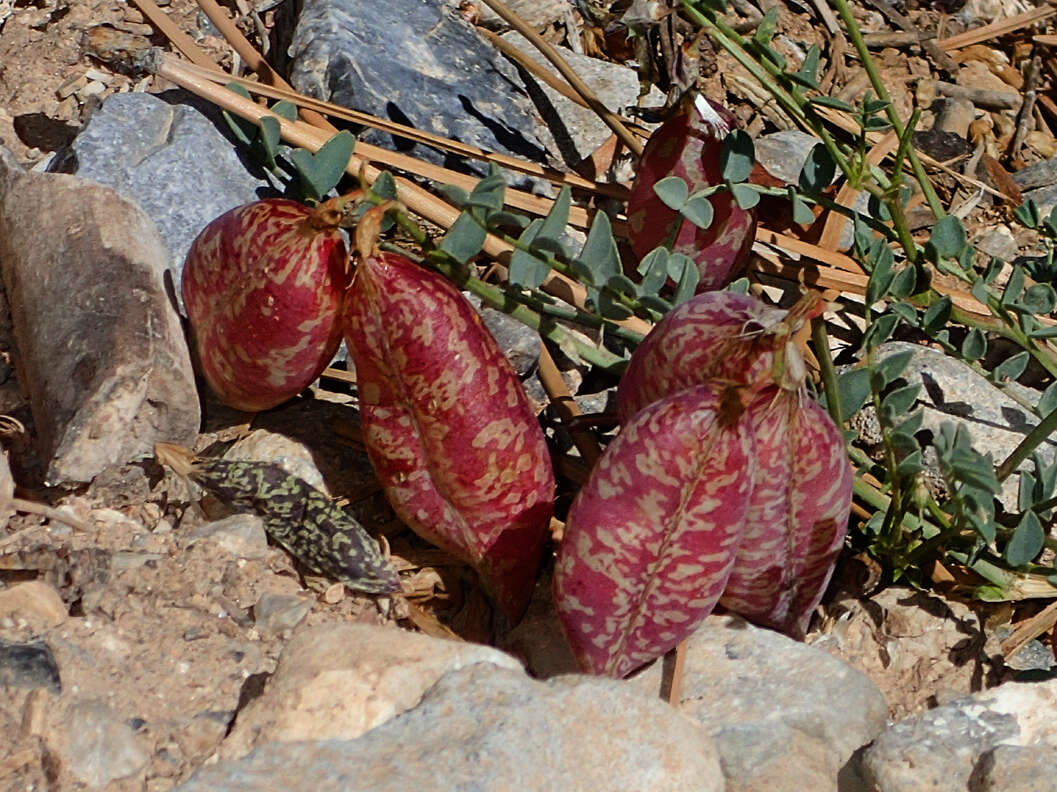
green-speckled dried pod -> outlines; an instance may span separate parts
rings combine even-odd
[[[754,388],[776,384],[798,391],[806,375],[803,359],[790,337],[805,320],[820,313],[824,305],[817,293],[809,293],[788,311],[769,306],[752,296],[728,292],[709,292],[698,295],[670,311],[653,329],[635,350],[618,388],[617,409],[621,422],[626,421],[645,406],[671,393],[713,380]]]
[[[203,374],[211,390],[227,405],[247,411],[260,411],[290,399],[315,380],[333,357],[341,340],[340,308],[347,285],[347,251],[337,224],[341,213],[331,202],[315,210],[287,199],[268,199],[234,208],[207,225],[190,246],[183,274],[182,293]]]
[[[582,667],[588,672],[620,678],[671,649],[691,634],[716,605],[730,575],[743,534],[754,469],[753,440],[746,421],[726,417],[722,388],[703,385],[671,395],[636,414],[608,447],[570,509],[553,579],[555,603],[565,634]]]
[[[824,409],[804,394],[772,388],[761,393],[749,407],[742,419],[750,423],[755,438],[757,457],[752,496],[749,502],[745,537],[720,603],[759,625],[771,627],[799,638],[805,634],[812,613],[822,597],[843,544],[852,501],[853,474],[841,432]]]
[[[389,500],[399,517],[421,536],[476,567],[483,582],[512,621],[519,619],[531,595],[552,510],[554,479],[543,435],[518,378],[473,308],[448,281],[401,256],[377,252],[362,258],[346,302],[345,338],[355,363],[365,446]]]

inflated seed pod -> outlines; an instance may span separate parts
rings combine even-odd
[[[853,474],[843,436],[826,411],[804,394],[772,388],[760,393],[748,408],[742,420],[750,423],[756,444],[756,464],[743,541],[721,600],[722,605],[751,621],[800,638],[805,634],[812,612],[821,600],[843,545],[852,501]]]
[[[670,311],[651,331],[635,350],[618,388],[617,409],[620,420],[625,421],[649,403],[682,389],[713,380],[719,380],[752,388],[776,384],[795,390],[800,389],[806,375],[802,358],[791,337],[805,320],[820,313],[824,305],[818,293],[810,292],[788,311],[769,306],[752,296],[720,291],[699,294]]]
[[[474,309],[448,281],[403,257],[392,253],[370,253],[361,260],[345,305],[345,336],[356,367],[364,441],[376,472],[397,515],[418,534],[476,567],[483,581],[511,620],[516,621],[528,605],[552,511],[554,479],[542,431],[517,377]]]
[[[286,199],[268,199],[234,208],[208,224],[190,246],[182,278],[182,294],[205,381],[221,401],[240,410],[257,411],[272,407],[296,395],[315,380],[333,357],[341,341],[340,308],[347,285],[347,251],[337,226],[341,213],[332,201],[314,209]]]
[[[691,193],[723,182],[720,154],[723,140],[736,125],[734,117],[720,105],[698,95],[653,132],[644,149],[627,205],[628,237],[635,254],[640,259],[656,247],[667,244],[679,224],[670,249],[688,256],[696,262],[700,275],[697,291],[702,292],[721,288],[738,277],[747,265],[756,227],[756,209],[744,210],[739,207],[729,192],[719,192],[709,198],[713,211],[713,219],[708,229],[701,229],[664,204],[653,188],[656,183],[669,176],[679,176],[686,182]]]
[[[753,438],[746,422],[739,419],[740,404],[728,405],[729,392],[711,384],[680,391],[643,409],[630,420],[606,450],[570,508],[554,574],[554,602],[566,636],[581,666],[590,673],[621,677],[668,651],[691,634],[716,605],[731,573],[744,530],[754,470]]]

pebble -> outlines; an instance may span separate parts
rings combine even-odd
[[[209,540],[233,556],[246,559],[260,559],[266,557],[270,552],[267,541],[263,520],[255,514],[241,513],[195,526],[189,534],[189,545],[202,540]]]
[[[262,634],[279,635],[289,630],[293,630],[305,617],[312,608],[313,601],[303,596],[266,593],[261,595],[257,602],[253,607],[253,614],[255,625]]]
[[[102,788],[114,781],[135,775],[145,768],[150,760],[150,756],[129,725],[119,720],[114,712],[103,702],[92,700],[79,700],[70,704],[45,737],[49,749],[62,771],[92,789]]]
[[[58,592],[44,581],[34,580],[14,584],[7,588],[0,590],[0,619],[8,617],[18,620],[23,620],[36,627],[47,627],[56,626],[66,620],[68,614],[66,606]]]
[[[360,738],[264,743],[246,758],[199,769],[177,792],[243,792],[248,789],[296,792],[405,792],[412,789],[461,790],[562,790],[568,792],[720,792],[725,788],[717,755],[705,729],[658,699],[642,696],[619,681],[581,676],[563,677],[545,683],[532,680],[519,670],[480,663],[441,676],[413,709],[370,730]]]
[[[10,642],[0,639],[0,687],[13,687],[27,689],[45,688],[57,695],[62,691],[59,669],[51,647],[43,641],[35,641],[26,643]]]

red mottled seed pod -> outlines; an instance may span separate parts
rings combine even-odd
[[[397,515],[419,535],[475,566],[486,586],[513,622],[520,618],[532,592],[552,510],[554,479],[543,434],[514,371],[470,304],[444,278],[392,253],[373,253],[362,258],[346,303],[346,340],[355,363],[365,444],[376,472]]]
[[[708,229],[701,229],[664,204],[652,187],[663,178],[676,175],[686,181],[691,193],[723,182],[720,156],[723,140],[736,125],[734,117],[721,106],[699,95],[653,132],[643,151],[627,206],[629,240],[636,255],[640,259],[653,249],[669,242],[675,222],[682,224],[670,248],[695,260],[700,274],[698,292],[720,289],[738,277],[747,265],[756,227],[756,210],[742,210],[729,192],[721,192],[709,197],[713,210],[713,219]]]
[[[337,227],[339,212],[330,201],[315,210],[287,199],[269,199],[237,207],[210,222],[192,243],[183,272],[182,293],[202,370],[209,387],[225,404],[247,411],[265,410],[294,396],[314,381],[333,357],[341,340],[340,309],[347,283],[347,248]]]
[[[753,441],[747,423],[727,414],[726,393],[717,386],[703,385],[674,394],[645,408],[629,421],[605,452],[571,507],[555,568],[554,589],[556,608],[567,638],[583,669],[619,678],[668,651],[692,633],[718,602],[732,569],[744,529],[754,467]]]
[[[742,545],[720,603],[751,621],[802,638],[807,629],[812,612],[822,598],[844,541],[852,500],[853,475],[842,434],[825,410],[804,394],[772,388],[760,393],[741,419],[751,424],[757,449],[756,468]]]
[[[775,384],[794,390],[800,389],[806,375],[801,355],[790,339],[806,318],[820,314],[824,304],[817,293],[809,292],[789,311],[773,308],[751,296],[727,292],[709,292],[696,296],[672,310],[659,322],[635,350],[618,388],[617,409],[621,421],[626,421],[648,404],[673,392],[712,380],[753,387]]]

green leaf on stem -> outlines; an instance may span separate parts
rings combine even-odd
[[[966,243],[966,234],[960,219],[953,215],[947,215],[936,222],[932,231],[930,242],[938,257],[947,258],[955,258],[960,254]]]
[[[664,248],[658,248],[646,255],[639,264],[638,273],[643,276],[640,286],[641,291],[643,295],[657,295],[667,282],[668,278],[668,271],[667,267],[668,251]]]
[[[709,198],[702,196],[695,196],[689,198],[679,209],[680,214],[700,229],[707,230],[711,225],[713,218],[713,208]]]
[[[257,135],[257,128],[256,124],[224,109],[222,114],[235,137],[243,146],[250,147]],[[225,87],[245,99],[251,99],[249,92],[243,85],[235,82],[228,82]]]
[[[546,260],[522,248],[531,248],[535,243],[545,221],[538,219],[532,222],[522,233],[518,239],[518,244],[511,256],[508,273],[510,283],[529,289],[536,289],[542,284],[550,270],[550,265]],[[480,241],[484,243],[484,235]]]
[[[600,284],[622,270],[617,247],[612,231],[611,222],[606,213],[601,211],[596,213],[579,257],[580,261],[591,274],[591,284]]]
[[[986,351],[987,343],[984,333],[979,328],[973,328],[967,335],[962,344],[961,349],[961,353],[964,358],[969,361],[976,361],[983,357]]]
[[[734,129],[723,139],[720,155],[721,176],[726,182],[739,183],[746,181],[751,174],[755,163],[755,155],[753,139],[748,133],[740,129]]]
[[[1049,283],[1037,283],[1027,288],[1023,293],[1018,301],[1018,306],[1030,313],[1038,315],[1046,315],[1051,313],[1057,305],[1057,293]]]
[[[1020,296],[1025,284],[1025,272],[1023,267],[1019,266],[1013,266],[1009,279],[1002,293],[1000,302],[1004,306],[1011,306]]]
[[[830,154],[820,142],[814,146],[805,161],[798,181],[801,191],[810,194],[821,194],[832,182],[836,173],[836,166]]]
[[[481,222],[472,215],[470,210],[466,210],[459,215],[439,244],[438,248],[448,254],[460,264],[464,264],[480,252],[484,243],[487,233]],[[517,283],[513,274],[515,260],[519,251],[515,251],[511,259],[511,272],[510,279],[512,283]]]
[[[305,149],[294,149],[291,153],[291,157],[301,177],[306,193],[317,200],[321,200],[328,192],[336,186],[345,173],[356,143],[355,137],[347,130],[343,130],[330,138],[314,155]]]
[[[1014,381],[1019,378],[1026,368],[1029,360],[1029,352],[1023,351],[1006,359],[993,369],[993,377],[996,382],[1001,382],[1007,380]]]
[[[921,321],[921,329],[927,334],[931,336],[946,326],[950,318],[952,309],[952,302],[950,296],[944,295],[929,306],[926,310]]]
[[[1014,217],[1025,226],[1030,229],[1036,229],[1040,223],[1040,213],[1038,207],[1032,199],[1030,199],[1019,206],[1014,212]]]
[[[874,386],[877,391],[882,390],[901,376],[914,354],[913,350],[906,350],[889,355],[880,360],[873,366],[874,378]]]
[[[1032,511],[1026,511],[1006,545],[1004,555],[1007,562],[1012,566],[1023,566],[1033,560],[1041,551],[1044,545],[1045,536],[1039,517]]]
[[[744,210],[748,210],[754,207],[759,203],[760,197],[759,192],[750,185],[745,183],[728,185],[731,193],[739,207]]]
[[[867,367],[848,369],[840,375],[837,382],[840,401],[840,415],[842,421],[847,421],[861,409],[871,395],[870,378],[870,371]]]
[[[776,30],[778,19],[778,6],[772,6],[760,20],[753,35],[753,40],[762,47],[768,47],[773,37]]]
[[[296,121],[298,117],[298,107],[293,103],[285,99],[278,101],[271,106],[270,110],[275,114],[289,121]]]
[[[670,176],[656,182],[653,186],[653,191],[667,207],[676,211],[680,210],[685,203],[689,195],[689,188],[685,180],[677,176]]]
[[[680,254],[671,254],[668,261],[669,273],[676,267],[679,271],[676,281],[677,285],[672,300],[673,305],[678,305],[690,299],[694,294],[700,278],[700,274],[695,262],[687,256]]]

